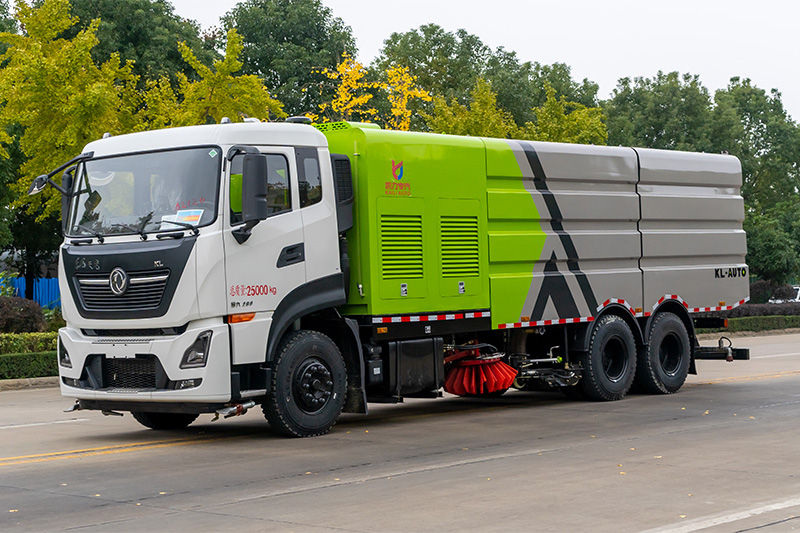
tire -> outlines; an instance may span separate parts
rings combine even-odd
[[[156,430],[171,430],[182,429],[188,426],[198,418],[199,414],[168,413],[131,411],[131,416],[144,426]]]
[[[666,312],[656,316],[651,325],[650,329],[649,342],[640,355],[637,363],[636,382],[637,388],[644,392],[654,394],[670,394],[678,391],[684,383],[687,377],[691,360],[691,345],[686,327],[680,318],[672,313]]]
[[[607,315],[597,321],[593,331],[588,352],[582,355],[580,359],[585,373],[577,385],[588,399],[599,401],[615,401],[624,397],[631,387],[636,369],[636,345],[632,332],[623,319],[613,315]]]
[[[322,435],[330,431],[341,413],[345,400],[347,380],[346,367],[340,352],[334,342],[323,333],[307,330],[290,333],[278,350],[270,391],[262,407],[264,415],[272,427],[281,434],[294,437],[306,437]]]

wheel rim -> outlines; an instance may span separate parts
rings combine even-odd
[[[619,337],[614,337],[609,339],[603,347],[602,360],[603,371],[608,380],[616,383],[623,379],[626,373],[628,364],[628,359],[624,343]]]
[[[333,389],[333,383],[330,370],[326,364],[317,358],[308,358],[299,365],[294,374],[293,385],[294,397],[298,406],[302,410],[307,413],[315,413],[323,409],[329,403]]]
[[[672,376],[676,375],[680,368],[682,360],[683,351],[680,340],[673,332],[664,337],[659,346],[659,361],[661,368],[665,374]]]

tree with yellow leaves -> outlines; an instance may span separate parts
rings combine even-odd
[[[321,118],[322,122],[343,120],[347,121],[355,119],[368,119],[377,115],[379,111],[368,105],[373,95],[368,91],[383,88],[383,83],[365,81],[366,70],[362,64],[345,52],[342,56],[342,60],[337,66],[335,70],[323,69],[323,73],[336,84],[336,90],[334,100],[320,104],[319,108],[322,115],[307,114],[313,121]]]
[[[408,131],[410,127],[412,111],[408,106],[410,99],[415,98],[425,101],[431,101],[431,97],[428,92],[416,86],[417,78],[411,75],[408,67],[396,65],[388,68],[386,72],[388,81],[385,87],[391,107],[390,114],[387,119],[387,128],[397,130]]]

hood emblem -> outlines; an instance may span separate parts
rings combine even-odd
[[[129,278],[127,273],[120,267],[115,267],[109,275],[109,283],[112,293],[118,296],[124,295],[129,285]]]

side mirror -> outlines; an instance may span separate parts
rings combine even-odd
[[[239,244],[243,243],[249,238],[252,228],[261,221],[266,219],[269,213],[267,199],[268,188],[267,177],[267,159],[266,155],[248,153],[243,157],[242,176],[242,219],[245,223],[231,232]]]
[[[74,183],[73,173],[76,167],[72,167],[63,173],[61,183],[61,187],[67,192],[61,196],[61,210],[62,232],[66,233],[66,227],[72,195],[73,181]]]
[[[267,195],[268,191],[267,174],[267,159],[265,155],[246,154],[243,159],[242,186],[242,219],[247,223],[252,221],[256,223],[267,218],[269,213],[268,208]]]
[[[31,196],[39,193],[46,188],[50,181],[48,175],[40,175],[34,179],[30,186],[28,191],[28,195]]]

